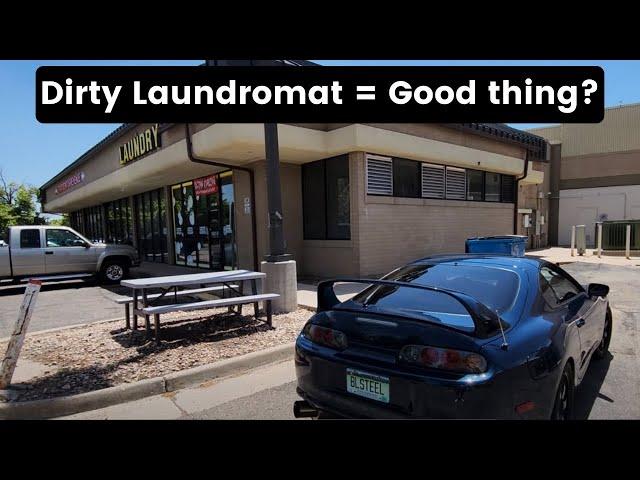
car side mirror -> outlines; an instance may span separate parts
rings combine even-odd
[[[610,289],[607,285],[595,283],[588,284],[588,296],[592,298],[595,297],[606,297],[608,294]]]

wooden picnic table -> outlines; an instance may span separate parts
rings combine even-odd
[[[133,330],[137,330],[137,319],[138,315],[144,316],[147,334],[150,334],[150,317],[141,310],[153,304],[148,300],[148,290],[153,289],[161,289],[161,295],[153,299],[153,303],[160,301],[172,291],[177,294],[179,287],[222,285],[230,292],[238,296],[242,296],[244,292],[244,282],[250,282],[251,294],[255,296],[258,292],[257,279],[262,280],[266,277],[265,273],[246,270],[228,270],[230,271],[207,272],[191,274],[143,278],[127,280],[122,280],[120,285],[132,289],[133,304],[132,308],[133,320]],[[256,316],[260,305],[254,304]]]

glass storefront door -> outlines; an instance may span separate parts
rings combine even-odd
[[[174,217],[175,258],[176,264],[218,270],[235,268],[235,247],[233,210],[234,206],[232,172],[225,172],[172,186],[172,200]]]
[[[134,203],[136,214],[138,233],[138,250],[141,257],[144,261],[162,262],[165,263],[168,261],[167,254],[167,233],[165,211],[165,201],[163,188],[139,194],[134,197]]]

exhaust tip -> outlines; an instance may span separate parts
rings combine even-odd
[[[294,418],[314,418],[318,416],[318,410],[314,407],[310,405],[307,401],[302,400],[300,401],[295,401],[293,408]]]

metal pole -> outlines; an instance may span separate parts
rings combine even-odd
[[[630,259],[630,253],[631,233],[631,225],[629,224],[627,225],[626,226],[626,246],[625,251],[627,260],[628,259]]]
[[[576,226],[574,225],[571,230],[571,255],[572,257],[575,256],[575,250],[576,230]]]
[[[601,258],[602,248],[602,223],[598,223],[597,226],[597,242],[598,258]]]
[[[285,253],[285,249],[283,229],[283,222],[281,188],[279,166],[279,153],[277,123],[264,123],[265,141],[266,166],[267,188],[267,198],[269,217],[269,253],[265,256],[265,260],[269,262],[277,262],[291,260],[293,256]]]

